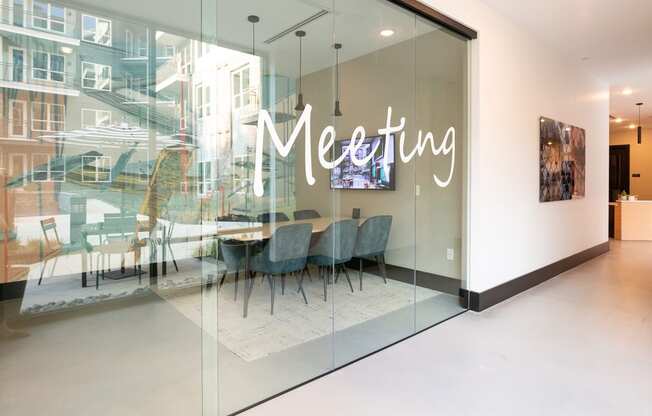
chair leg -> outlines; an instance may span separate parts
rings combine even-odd
[[[307,272],[308,277],[309,281],[312,281],[312,279],[309,267],[310,266],[306,265],[304,270]]]
[[[282,295],[284,295],[285,287],[285,273],[282,273],[281,276],[281,281]]]
[[[270,287],[271,297],[271,307],[270,314],[273,315],[274,313],[274,307],[275,293],[275,289],[274,276],[270,274],[267,275]]]
[[[167,244],[169,249],[170,255],[172,258],[173,264],[175,268],[176,272],[179,272],[179,269],[176,261],[172,250],[171,244],[168,240]]]
[[[334,282],[337,283],[338,283],[340,273],[340,269],[339,265],[335,265],[337,266],[334,266],[334,272],[336,269],[336,274]]]
[[[352,283],[349,276],[348,272],[345,266],[344,265],[340,265],[341,268],[345,275],[351,291],[351,293],[354,293],[353,286],[352,288]]]
[[[41,267],[40,277],[38,281],[38,285],[42,285],[41,284],[45,270],[48,260],[49,259],[44,259],[42,269]]]
[[[225,280],[227,273],[226,271],[225,271],[222,276],[220,280],[218,288],[218,292],[222,287],[225,281]]]
[[[377,256],[377,259],[380,270],[385,284],[387,284],[387,277],[386,268],[384,260],[384,255],[380,255],[382,256]]]
[[[304,299],[305,304],[308,304],[307,298],[304,290],[302,286],[304,277],[304,274],[306,269],[305,269],[301,271],[299,279],[299,288],[298,290],[302,295]]]
[[[327,299],[327,285],[326,274],[323,267],[320,267],[320,277],[321,277],[323,281],[324,296],[324,300],[326,303]]]
[[[361,292],[363,288],[364,287],[362,287],[363,271],[363,259],[361,258],[359,258],[359,287]]]
[[[234,297],[234,301],[237,301],[238,285],[239,275],[239,271],[236,271],[235,274],[235,284]]]

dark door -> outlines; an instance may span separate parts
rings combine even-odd
[[[609,164],[609,201],[614,203],[618,198],[618,194],[625,190],[629,195],[630,189],[630,184],[629,180],[630,172],[630,152],[629,145],[610,145]]]
[[[617,200],[620,193],[624,190],[629,194],[630,190],[629,176],[630,174],[630,163],[629,165],[630,152],[629,145],[614,145],[610,146],[609,163],[609,202],[613,202]],[[609,205],[609,237],[614,238],[614,216],[615,206]]]

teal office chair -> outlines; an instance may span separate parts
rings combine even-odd
[[[351,260],[354,251],[358,229],[356,220],[350,219],[336,222],[330,225],[322,234],[316,245],[310,249],[309,253],[308,262],[318,266],[324,285],[324,301],[327,300],[328,269],[332,269],[336,273],[335,282],[337,282],[341,270],[345,275],[350,287],[351,292],[353,292],[353,288],[345,263]]]
[[[262,252],[250,259],[250,270],[267,277],[271,292],[271,314],[274,314],[275,284],[274,277],[281,274],[282,294],[284,294],[286,274],[297,273],[299,277],[299,291],[302,295],[305,303],[308,303],[302,285],[312,231],[312,224],[291,224],[277,228]]]
[[[385,253],[392,222],[392,216],[388,215],[382,215],[369,218],[359,227],[353,257],[359,258],[359,272],[360,290],[362,290],[363,266],[363,259],[368,258],[375,259],[380,269],[385,285],[387,282],[387,277],[385,259]]]
[[[45,241],[45,248],[44,252],[43,263],[38,281],[38,285],[41,285],[46,267],[49,261],[54,261],[50,276],[51,277],[54,273],[59,256],[65,255],[85,250],[88,252],[92,252],[92,246],[89,244],[83,244],[81,241],[72,243],[65,244],[61,242],[57,229],[56,219],[52,217],[40,221],[41,226]],[[91,270],[92,268],[92,257],[91,259]]]

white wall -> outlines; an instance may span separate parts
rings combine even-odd
[[[471,118],[470,248],[468,288],[478,293],[608,240],[608,152],[609,136],[608,115],[609,107],[608,86],[592,81],[588,75],[579,71],[580,57],[564,57],[509,20],[490,9],[479,0],[422,0],[422,2],[478,31],[479,35],[473,46]],[[538,118],[543,115],[587,129],[586,171],[586,199],[542,204],[538,201]]]

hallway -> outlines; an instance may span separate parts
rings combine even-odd
[[[246,416],[295,415],[523,415],[652,415],[652,243],[612,241],[610,252],[563,274],[480,314],[469,312],[384,351],[246,412]]]

